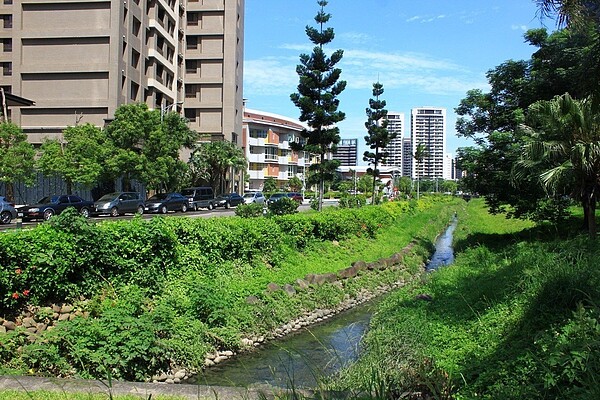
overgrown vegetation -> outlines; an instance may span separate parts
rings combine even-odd
[[[110,221],[96,225],[68,211],[34,229],[11,232],[0,236],[0,307],[5,317],[13,316],[24,307],[66,302],[89,312],[89,316],[61,322],[52,330],[43,332],[35,341],[30,340],[23,326],[0,335],[0,356],[4,361],[0,373],[41,374],[103,378],[108,372],[116,379],[143,380],[155,373],[177,367],[200,370],[206,353],[218,349],[238,349],[241,337],[262,334],[317,307],[331,307],[342,301],[345,294],[353,295],[361,289],[395,281],[394,273],[416,274],[421,261],[429,253],[432,240],[451,214],[451,199],[433,197],[413,202],[390,202],[378,207],[369,206],[358,209],[329,208],[319,213],[300,213],[264,218],[227,218],[199,219],[157,217],[150,220]],[[409,271],[368,274],[342,288],[325,285],[291,297],[282,292],[266,292],[267,283],[287,284],[310,273],[336,272],[357,260],[370,261],[389,256],[405,247],[416,236],[423,244],[415,247],[415,261],[407,260]],[[247,296],[257,296],[257,304],[246,303]]]
[[[600,395],[596,380],[600,372],[600,276],[597,267],[600,262],[600,250],[597,243],[584,236],[570,235],[580,225],[580,220],[562,226],[565,233],[558,237],[556,231],[543,225],[535,227],[529,223],[490,215],[484,209],[483,201],[472,200],[464,212],[459,211],[459,226],[455,234],[457,256],[454,265],[429,275],[424,282],[394,293],[385,300],[374,318],[366,342],[367,352],[361,360],[336,380],[336,388],[360,390],[392,396],[411,391],[423,391],[438,399],[525,399],[597,399]],[[418,294],[429,294],[433,301],[420,300]]]

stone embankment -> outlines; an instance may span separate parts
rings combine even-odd
[[[78,317],[88,317],[90,314],[81,307],[76,307],[66,304],[54,304],[47,307],[29,307],[13,320],[6,320],[0,317],[0,333],[6,333],[9,331],[16,330],[19,326],[24,328],[23,333],[28,336],[29,342],[34,342],[41,333],[47,330],[51,330],[57,324],[66,320],[72,320]]]

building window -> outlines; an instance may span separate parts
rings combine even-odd
[[[141,27],[141,22],[135,17],[133,17],[132,28],[132,34],[137,37],[139,37],[139,35]]]
[[[278,160],[278,149],[275,147],[266,147],[265,150],[264,155],[265,153],[265,160],[269,160],[274,161]]]
[[[132,67],[137,69],[139,65],[140,55],[141,54],[134,49],[132,49],[132,53],[131,64]]]
[[[131,84],[130,100],[136,101],[138,100],[139,90],[139,85],[136,83],[132,81]]]
[[[250,137],[253,138],[267,138],[267,130],[265,129],[252,129],[251,127],[250,132]]]
[[[10,38],[6,38],[2,40],[3,42],[3,51],[6,52],[12,52],[12,39]]]
[[[189,12],[187,15],[187,25],[190,26],[196,26],[198,25],[199,17],[199,13],[193,12]]]
[[[185,109],[184,114],[186,119],[187,119],[190,121],[195,121],[196,119],[196,109]]]
[[[8,15],[2,15],[3,23],[3,27],[6,29],[12,28],[12,21],[13,23],[12,15],[10,14]]]
[[[185,64],[186,66],[186,73],[195,74],[197,73],[198,61],[196,60],[186,60]]]
[[[12,76],[12,62],[3,62],[2,64],[3,72],[3,76]]]
[[[198,46],[198,37],[196,36],[187,36],[186,43],[186,48],[190,50],[196,50]]]

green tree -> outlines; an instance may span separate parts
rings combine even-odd
[[[373,84],[372,93],[375,98],[369,99],[369,108],[366,108],[367,121],[364,123],[368,133],[365,137],[365,141],[371,150],[364,152],[363,160],[374,166],[367,170],[372,174],[373,178],[372,189],[374,195],[377,180],[379,175],[378,165],[386,160],[388,154],[385,150],[389,143],[398,135],[394,132],[389,132],[387,128],[388,124],[387,115],[388,111],[385,109],[386,101],[379,98],[384,92],[383,85],[378,82]]]
[[[273,192],[277,190],[277,184],[276,180],[272,177],[269,177],[265,179],[263,186],[263,191],[266,192]]]
[[[6,187],[6,197],[14,201],[14,183],[20,181],[30,185],[33,182],[34,170],[34,161],[35,151],[32,145],[27,142],[27,138],[20,127],[10,122],[2,122],[0,125],[0,182],[4,183]]]
[[[223,193],[229,189],[225,186],[227,174],[237,170],[245,170],[247,166],[247,162],[243,150],[232,143],[227,141],[217,141],[213,142],[205,142],[198,144],[192,154],[188,163],[192,172],[192,185],[198,185],[202,181],[207,181],[216,193]]]
[[[408,194],[411,192],[412,188],[412,182],[410,178],[406,176],[402,176],[398,181],[398,190],[403,193]]]
[[[131,180],[135,179],[159,191],[172,190],[177,187],[188,166],[179,159],[179,151],[183,148],[191,148],[197,139],[197,134],[188,128],[187,121],[175,112],[168,113],[162,118],[159,110],[149,110],[145,103],[121,105],[115,112],[115,117],[105,130],[108,137],[113,144],[113,151],[106,161],[113,179],[122,176],[125,189],[129,191]]]
[[[288,185],[291,191],[296,192],[297,192],[301,191],[303,187],[303,183],[301,179],[297,176],[293,176],[288,182]]]
[[[450,180],[445,180],[441,182],[440,186],[442,191],[445,192],[455,193],[458,189],[458,185],[457,182]]]
[[[420,168],[422,164],[425,157],[427,157],[428,152],[427,151],[427,147],[424,143],[419,143],[416,147],[413,157],[416,161],[417,169],[416,173],[417,183],[417,199],[421,198],[420,197]]]
[[[593,111],[591,98],[576,100],[567,93],[550,101],[540,101],[531,105],[528,121],[530,125],[523,127],[530,133],[532,140],[523,146],[522,159],[514,165],[513,174],[517,180],[533,173],[539,177],[539,181],[551,196],[560,196],[566,193],[581,201],[589,236],[596,238],[596,229],[595,210],[600,191],[600,114]]]
[[[294,150],[303,150],[319,156],[319,162],[309,166],[313,174],[309,176],[310,184],[318,184],[318,210],[322,209],[324,187],[325,181],[331,181],[339,164],[338,160],[331,160],[327,159],[328,154],[335,152],[340,141],[339,129],[334,125],[345,118],[344,112],[338,111],[339,101],[338,96],[346,87],[346,81],[340,81],[341,69],[334,67],[343,57],[343,50],[337,50],[327,57],[323,47],[334,39],[334,32],[332,28],[323,29],[325,25],[332,16],[323,10],[328,2],[324,0],[318,0],[320,10],[315,18],[320,29],[306,26],[306,35],[315,46],[311,55],[300,54],[300,63],[296,69],[299,79],[298,92],[291,95],[291,101],[301,110],[300,121],[306,122],[309,128],[302,131],[301,135],[304,139],[302,143],[293,145]]]
[[[67,193],[72,194],[73,184],[80,184],[88,188],[93,187],[106,170],[105,160],[110,151],[110,144],[101,129],[91,124],[67,127],[63,132],[61,139],[45,139],[40,148],[40,153],[35,165],[45,176],[55,176],[64,180],[67,187]]]

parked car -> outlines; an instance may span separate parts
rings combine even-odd
[[[226,209],[245,203],[244,198],[237,193],[229,193],[227,194],[223,194],[219,196],[215,199],[215,206],[220,207],[225,207]]]
[[[190,188],[182,189],[181,194],[188,198],[188,203],[190,209],[197,210],[200,208],[206,208],[212,210],[216,206],[214,193],[212,187],[194,187]]]
[[[271,195],[267,201],[268,204],[270,204],[278,201],[283,198],[287,197],[287,194],[282,192],[280,193],[275,193]]]
[[[184,213],[187,212],[189,206],[189,202],[188,198],[179,193],[159,193],[149,198],[145,203],[145,212],[166,214],[169,211],[180,211]]]
[[[74,195],[54,195],[52,196],[47,196],[39,200],[36,204],[19,207],[16,214],[25,221],[37,219],[49,220],[53,216],[59,214],[67,208],[72,206],[84,216],[89,217],[93,208],[94,204],[92,201],[85,200],[78,196]]]
[[[9,224],[13,219],[17,217],[17,212],[13,204],[9,202],[4,196],[0,196],[0,224]]]
[[[244,194],[244,201],[246,204],[255,203],[264,204],[266,200],[262,192],[248,192]]]
[[[144,202],[141,197],[140,193],[134,192],[112,192],[104,195],[94,203],[93,213],[97,215],[104,214],[109,214],[114,217],[128,213],[132,213],[143,214],[144,210]]]
[[[288,197],[296,201],[300,204],[302,204],[304,200],[302,193],[296,192],[290,192],[286,194],[288,195]]]

